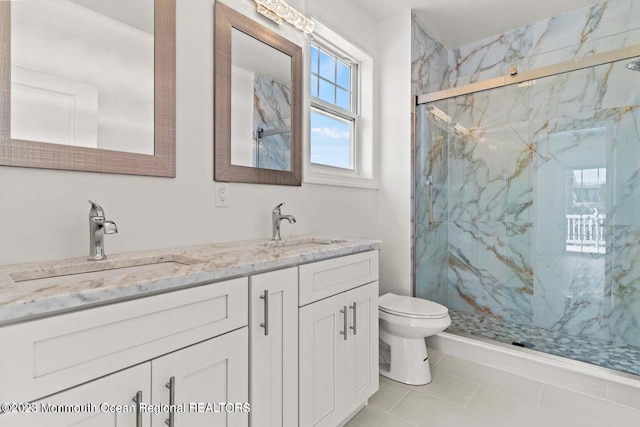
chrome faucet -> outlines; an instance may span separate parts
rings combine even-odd
[[[106,221],[104,212],[101,206],[92,200],[89,200],[92,206],[89,215],[90,239],[90,255],[88,259],[92,261],[103,260],[107,258],[104,252],[104,234],[114,234],[118,232],[117,225],[112,221]]]
[[[280,228],[280,224],[283,219],[289,220],[289,223],[296,223],[296,219],[291,215],[282,215],[280,208],[286,203],[282,202],[273,209],[272,214],[272,223],[273,227],[272,234],[272,240],[278,241],[281,240]]]

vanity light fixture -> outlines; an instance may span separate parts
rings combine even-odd
[[[270,19],[276,23],[280,25],[282,25],[283,22],[281,17],[271,10],[266,8],[266,7],[261,4],[257,3],[259,4],[256,4],[257,10],[257,12]]]
[[[257,12],[270,19],[278,24],[282,24],[283,20],[294,26],[305,33],[309,34],[313,32],[314,28],[314,23],[301,13],[282,0],[254,0],[257,8]]]

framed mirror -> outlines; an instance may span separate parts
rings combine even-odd
[[[301,186],[302,153],[302,48],[223,4],[216,1],[215,10],[215,137],[214,169],[216,181],[270,184]]]
[[[175,0],[115,0],[106,2],[99,0],[30,0],[26,1],[0,1],[0,165],[126,174],[175,177]]]

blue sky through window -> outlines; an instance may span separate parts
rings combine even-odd
[[[351,98],[351,66],[331,54],[324,51],[316,46],[311,46],[311,96],[316,97],[327,103],[337,106],[347,111],[352,111]]]
[[[311,114],[311,162],[313,163],[348,169],[353,169],[351,154],[352,128],[351,122],[332,117],[312,109]]]

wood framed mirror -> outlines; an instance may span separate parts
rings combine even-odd
[[[302,48],[220,2],[215,3],[215,110],[214,179],[218,181],[300,186],[302,169],[302,79],[303,59]]]
[[[95,0],[33,0],[26,2],[0,2],[0,165],[124,174],[175,177],[175,0],[105,1]]]

